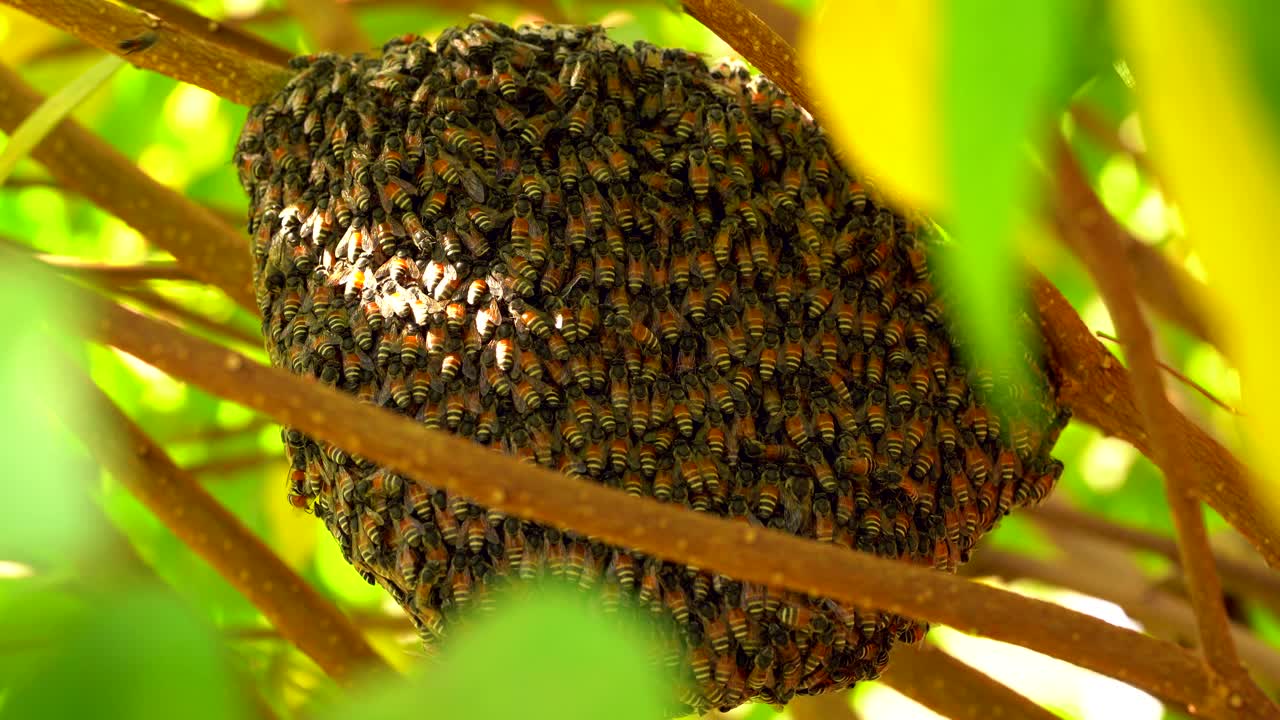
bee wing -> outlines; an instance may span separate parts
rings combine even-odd
[[[450,293],[450,289],[456,285],[458,280],[458,269],[451,263],[446,263],[440,280],[432,289],[432,295],[436,301],[442,301],[447,300]]]
[[[458,170],[464,190],[466,191],[473,201],[480,203],[484,201],[485,197],[485,188],[479,177],[470,168],[459,168]]]

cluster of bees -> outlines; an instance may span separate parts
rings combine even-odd
[[[250,225],[264,335],[274,363],[440,429],[588,481],[818,541],[951,571],[1004,513],[1045,496],[1062,470],[1048,454],[1067,417],[1053,401],[1043,359],[1031,350],[1022,358],[1035,387],[1014,387],[997,373],[966,367],[951,336],[929,266],[930,226],[895,214],[839,162],[822,131],[778,87],[732,63],[711,64],[689,52],[615,43],[598,27],[510,27],[481,20],[430,42],[410,35],[391,41],[377,57],[320,55],[297,58],[289,87],[250,112],[235,158],[252,201]],[[895,641],[921,640],[926,626],[910,619],[725,577],[510,517],[286,429],[291,500],[324,520],[354,567],[402,603],[429,642],[444,637],[466,607],[490,607],[496,588],[552,577],[574,584],[610,612],[652,616],[664,663],[682,678],[678,702],[696,711],[754,700],[778,703],[878,676]],[[993,410],[1001,398],[1020,401],[1017,414]]]

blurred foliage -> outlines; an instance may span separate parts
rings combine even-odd
[[[22,276],[0,272],[0,306],[11,308],[5,352],[0,355],[0,402],[7,411],[0,427],[0,528],[0,713],[7,717],[148,716],[157,708],[208,718],[243,716],[246,706],[268,707],[279,717],[365,715],[371,697],[382,716],[420,713],[426,697],[440,716],[578,717],[603,703],[639,718],[650,694],[636,681],[637,644],[556,601],[509,606],[443,651],[450,662],[432,662],[403,685],[369,689],[353,710],[312,663],[273,634],[260,614],[98,467],[53,419],[73,401],[42,369],[40,352],[55,340],[86,361],[96,382],[184,466],[199,468],[206,487],[313,585],[367,627],[379,649],[401,668],[424,665],[416,636],[381,590],[366,584],[351,570],[322,526],[287,505],[279,430],[245,409],[179,383],[124,353],[78,346],[58,331],[62,309]],[[1024,168],[1045,111],[1071,98],[1141,143],[1130,67],[1113,63],[1108,22],[1083,22],[1077,4],[1053,2],[1019,8],[1028,17],[980,12],[981,2],[942,26],[926,15],[898,34],[857,14],[877,3],[832,5],[838,37],[813,37],[814,53],[859,50],[852,62],[845,56],[814,74],[818,82],[839,83],[834,130],[875,149],[882,167],[900,172],[927,202],[950,188],[958,239],[983,241],[965,266],[1012,268],[1015,250],[1030,258],[1063,291],[1093,329],[1112,333],[1111,321],[1078,262],[1028,222],[1036,178]],[[234,218],[244,217],[246,202],[229,160],[245,109],[160,76],[126,68],[76,110],[74,116],[160,181]],[[360,9],[360,28],[377,40],[412,31],[432,36],[474,11],[507,23],[550,11],[576,22],[607,21],[616,37],[725,55],[729,47],[695,21],[656,1],[617,5],[575,0],[542,0],[529,10],[514,1],[455,9],[403,3]],[[26,183],[0,190],[0,223],[5,235],[46,252],[120,264],[164,257],[134,232],[81,198],[41,185],[47,176],[38,164],[23,160],[13,177]],[[1168,535],[1172,533],[1159,473],[1131,448],[1074,423],[1062,436],[1056,454],[1067,465],[1058,494],[1094,514]],[[1182,236],[1182,219],[1162,184],[1062,119],[1062,126],[1106,205],[1140,240],[1158,246],[1195,275],[1224,277],[1206,254],[1223,233],[1269,245],[1266,233],[1240,237],[1241,225],[1228,222],[1192,245]],[[68,43],[64,36],[7,9],[0,14],[0,57],[48,94],[72,82],[101,58],[96,52],[40,55]],[[1280,84],[1263,1],[1235,0],[1216,9],[1220,32],[1243,32],[1237,59],[1257,81],[1259,114],[1252,128],[1275,128]],[[1241,379],[1230,362],[1211,347],[1163,324],[1157,326],[1161,358],[1234,407],[1241,402]],[[214,321],[253,329],[257,322],[218,293],[185,282],[154,283],[160,295]],[[1235,445],[1237,418],[1175,382],[1170,387],[1178,407]],[[1052,546],[1031,520],[1016,516],[987,541],[991,547],[1046,555]],[[189,4],[214,18],[238,17],[281,5],[253,0],[203,0]],[[250,27],[295,52],[310,50],[295,23],[277,20]],[[1044,700],[1067,717],[1122,717],[1124,712],[1054,695]],[[1280,647],[1280,619],[1251,605],[1245,619],[1267,642]],[[129,589],[87,580],[131,564],[152,579]],[[855,700],[869,716],[898,716],[874,701],[885,693],[869,682]],[[750,706],[734,717],[765,720],[778,714],[768,706]],[[799,14],[815,13],[817,0],[778,0]],[[1275,316],[1274,301],[1242,319],[1259,329],[1259,317]],[[1221,520],[1212,515],[1210,528],[1226,541]],[[1159,63],[1142,63],[1138,73],[1158,73]],[[876,70],[876,51],[895,61]],[[948,59],[946,74],[926,65]],[[875,143],[891,130],[900,141]],[[97,574],[84,571],[106,557]]]

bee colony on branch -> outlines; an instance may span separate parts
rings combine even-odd
[[[589,482],[825,543],[952,572],[1001,515],[1045,496],[1063,469],[1048,454],[1068,416],[1053,399],[1046,363],[1035,349],[1023,353],[1028,388],[963,363],[930,274],[931,226],[896,215],[837,161],[822,130],[775,85],[735,64],[708,62],[686,51],[616,44],[598,27],[544,26],[516,28],[481,20],[430,41],[409,35],[389,42],[377,57],[316,55],[297,58],[289,87],[251,111],[236,154],[241,181],[250,194],[255,280],[268,351],[275,364],[450,433]],[[286,429],[290,500],[323,519],[353,566],[403,605],[429,644],[447,635],[469,608],[491,608],[496,589],[553,577],[573,584],[607,612],[648,618],[664,653],[655,659],[679,677],[672,709],[728,708],[750,700],[778,703],[878,676],[895,641],[920,641],[926,626],[908,618],[742,581],[511,517]],[[991,406],[1002,398],[1017,401],[1018,413],[999,415]]]

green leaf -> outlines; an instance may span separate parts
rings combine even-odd
[[[1243,56],[1242,80],[1253,85],[1263,105],[1270,115],[1270,122],[1273,132],[1280,131],[1280,46],[1275,41],[1275,29],[1280,26],[1280,7],[1269,0],[1229,0],[1225,2],[1206,4],[1208,11],[1220,17],[1224,25],[1230,28],[1232,36],[1236,43],[1234,50]]]
[[[39,658],[40,662],[22,684],[12,688],[0,710],[0,718],[130,718],[134,720],[163,720],[177,715],[194,720],[220,720],[245,717],[226,657],[213,629],[166,593],[137,589],[126,595],[99,597],[73,620],[48,624],[53,639]]]
[[[945,3],[941,57],[944,172],[952,195],[947,228],[956,240],[954,251],[943,256],[941,279],[956,299],[958,331],[971,347],[970,358],[976,364],[1012,370],[1011,382],[1025,382],[1025,377],[1017,377],[1019,339],[1015,332],[1021,297],[1012,247],[1036,184],[1026,150],[1050,126],[1054,102],[1061,99],[1068,69],[1067,54],[1076,36],[1076,21],[1066,0],[1014,3],[986,0]]]
[[[457,625],[442,649],[443,656],[415,678],[381,685],[323,715],[334,720],[357,717],[367,720],[395,720],[406,717],[476,718],[520,718],[524,720],[569,720],[608,717],[612,720],[650,720],[671,715],[665,709],[671,686],[657,673],[651,659],[655,656],[639,628],[624,621],[624,615],[607,616],[589,609],[582,593],[546,587],[519,599],[507,596],[492,616],[471,616],[471,624]]]
[[[80,454],[69,452],[75,443],[57,419],[59,415],[82,412],[74,392],[49,371],[45,353],[66,351],[53,346],[59,329],[67,326],[67,312],[36,279],[12,267],[0,269],[0,306],[19,309],[10,315],[5,332],[5,351],[0,354],[0,407],[5,409],[0,421],[0,465],[6,472],[0,483],[0,559],[54,563],[84,545],[92,522],[87,497],[89,470],[79,460]]]
[[[36,145],[91,93],[102,85],[125,63],[120,57],[112,55],[104,58],[71,83],[49,98],[17,128],[0,154],[0,185],[4,182],[20,160],[27,156]]]

